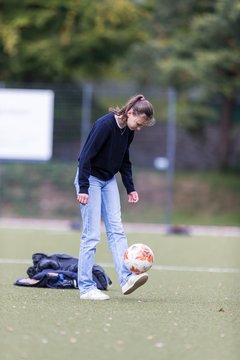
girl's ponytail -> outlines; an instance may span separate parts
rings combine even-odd
[[[139,116],[140,116],[144,117],[146,121],[146,125],[149,126],[153,125],[155,122],[154,116],[153,115],[154,113],[152,104],[147,100],[145,99],[144,95],[140,94],[137,95],[132,97],[127,101],[127,103],[121,108],[117,107],[115,108],[109,108],[109,112],[110,111],[114,112],[114,114],[122,118],[123,122],[127,120],[127,115],[128,111],[132,109],[133,113]]]

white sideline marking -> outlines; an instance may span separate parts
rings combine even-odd
[[[169,266],[165,265],[159,266],[161,265],[156,265],[152,267],[152,270],[165,271],[187,272],[192,272],[213,273],[240,273],[240,269],[236,268],[214,268],[202,267],[180,266]],[[0,258],[0,264],[28,264],[26,265],[32,264],[31,260],[25,259],[6,259]],[[107,268],[114,268],[114,264],[112,263],[100,263],[101,266]]]
[[[236,268],[214,268],[200,267],[180,266],[164,266],[154,265],[151,270],[166,271],[186,272],[197,272],[216,273],[240,273],[240,269]],[[114,268],[114,265],[111,263],[101,263],[100,265],[107,268]]]
[[[31,260],[23,259],[7,259],[1,258],[0,260],[0,264],[30,264],[32,263]]]
[[[196,267],[178,266],[153,266],[152,269],[155,270],[169,271],[186,272],[198,272],[217,273],[240,273],[240,269],[234,268],[214,268]]]

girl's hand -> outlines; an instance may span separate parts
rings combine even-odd
[[[139,201],[139,197],[137,192],[135,191],[134,191],[128,194],[128,202],[131,203],[137,203]]]
[[[80,204],[85,205],[88,203],[88,199],[89,195],[84,193],[81,193],[77,195],[77,200]]]

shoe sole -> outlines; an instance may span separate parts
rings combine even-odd
[[[132,287],[125,292],[124,291],[123,295],[127,295],[133,292],[138,288],[146,283],[148,279],[148,275],[144,275],[146,276],[143,276],[136,281]]]
[[[105,294],[100,291],[96,291],[94,294],[93,291],[90,291],[85,294],[80,295],[80,300],[85,300],[100,301],[109,300],[110,298],[109,296]]]
[[[96,301],[105,301],[111,299],[109,298],[103,298],[99,299],[98,297],[98,299],[94,298],[96,299],[92,298],[91,299],[89,298],[81,298],[80,296],[80,300]]]

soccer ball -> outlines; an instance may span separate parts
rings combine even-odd
[[[143,244],[133,244],[125,251],[124,256],[124,262],[126,266],[130,271],[134,273],[139,274],[143,273],[147,271],[152,267],[154,259],[154,255],[153,252],[147,245]]]

